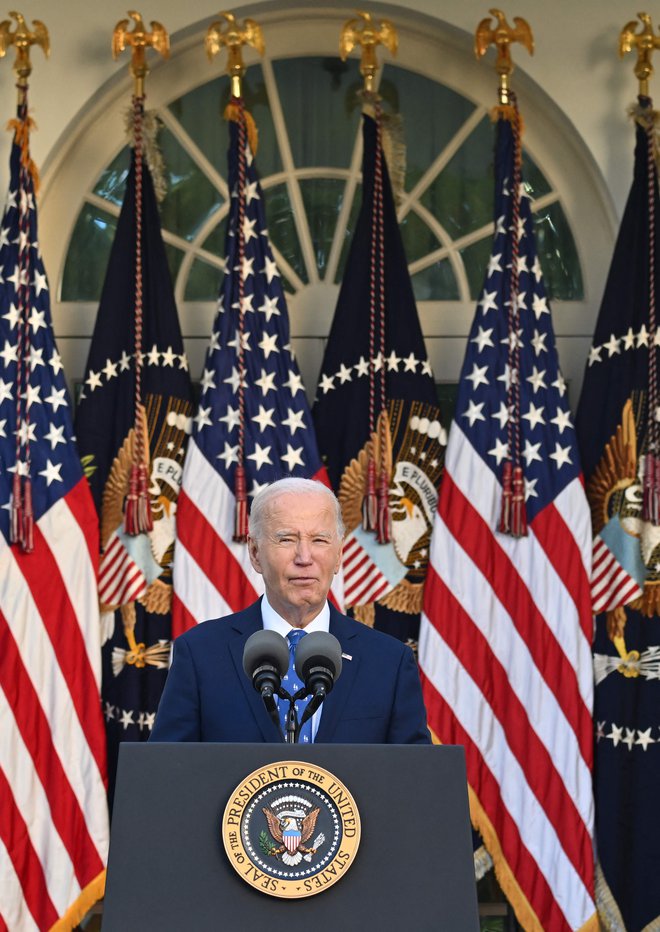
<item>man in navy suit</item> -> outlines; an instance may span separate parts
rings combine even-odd
[[[249,553],[253,568],[264,577],[265,595],[246,610],[223,618],[204,622],[175,640],[172,663],[150,739],[155,741],[278,742],[284,740],[241,666],[246,638],[261,628],[274,630],[286,637],[291,630],[328,631],[339,640],[342,650],[342,673],[312,721],[310,741],[342,743],[430,743],[417,668],[410,648],[390,636],[374,631],[340,613],[326,600],[332,578],[340,569],[343,533],[340,505],[331,491],[317,481],[291,478],[272,483],[255,496],[250,516]]]

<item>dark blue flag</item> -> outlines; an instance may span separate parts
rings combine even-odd
[[[345,601],[357,617],[405,640],[416,641],[433,519],[446,439],[441,424],[434,381],[421,330],[376,118],[364,115],[363,198],[324,358],[313,413],[319,447],[340,500],[347,529],[344,560]],[[383,508],[391,528],[367,529],[380,521]],[[379,499],[373,519],[374,494]]]
[[[656,292],[660,278],[660,204],[655,157],[655,127],[651,101],[641,97],[638,110],[634,178],[621,226],[589,356],[576,423],[592,515],[594,539],[592,601],[597,624],[594,646],[595,696],[595,787],[597,851],[600,863],[596,889],[598,909],[607,928],[638,930],[660,923],[659,853],[660,813],[657,796],[660,783],[660,535],[657,517],[658,495],[660,491],[657,350]]]
[[[177,505],[187,438],[192,428],[192,389],[160,227],[158,210],[151,177],[145,162],[137,172],[138,162],[133,152],[126,191],[109,262],[77,412],[76,427],[79,450],[101,519],[101,559],[99,589],[104,634],[102,695],[104,702],[111,783],[120,741],[148,740],[167,671],[171,633],[172,567]],[[137,459],[146,464],[147,490],[153,524],[152,530],[127,534],[125,513],[132,493],[130,472]],[[137,227],[141,227],[141,277],[136,257]],[[141,202],[136,201],[136,189],[141,189]],[[136,282],[141,278],[141,295]],[[136,368],[136,348],[140,364]]]

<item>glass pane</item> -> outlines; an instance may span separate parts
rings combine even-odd
[[[189,301],[214,301],[218,298],[221,278],[223,274],[221,270],[199,259],[193,262],[185,287],[184,300]]]
[[[523,154],[522,175],[526,189],[530,196],[535,199],[550,192],[553,189],[547,180],[528,153],[523,149]]]
[[[226,257],[226,235],[228,215],[225,215],[217,224],[203,243],[203,249],[208,252],[222,259]]]
[[[422,196],[421,201],[439,221],[453,238],[463,235],[492,221],[493,207],[493,126],[487,115],[473,131],[439,175]]]
[[[303,281],[307,282],[307,275],[298,238],[286,184],[281,184],[269,189],[264,193],[265,209],[268,229],[271,242],[282,254]]]
[[[444,259],[435,263],[431,266],[413,275],[411,279],[416,301],[429,300],[457,300],[459,296],[458,286],[449,259]]]
[[[460,251],[468,281],[470,298],[476,300],[480,296],[492,248],[492,236],[489,235]]]
[[[440,244],[435,235],[421,218],[414,211],[409,211],[400,225],[406,258],[410,263],[439,248]]]
[[[388,86],[395,85],[397,98],[392,97],[392,104],[402,116],[406,150],[406,190],[410,190],[456,133],[475,108],[474,104],[451,89],[413,72],[387,64],[384,68],[380,91],[383,97],[388,100]]]
[[[199,229],[223,202],[219,193],[167,128],[159,134],[159,142],[166,168],[167,193],[160,206],[161,221],[163,228],[191,241]]]
[[[555,203],[533,215],[537,250],[543,271],[546,287],[550,298],[562,300],[584,300],[583,282],[574,239],[562,208],[559,203]]]
[[[229,76],[223,75],[197,88],[169,104],[169,109],[223,178],[227,179],[227,153],[229,142],[229,128],[223,116],[230,94]],[[261,175],[266,176],[281,170],[281,161],[261,66],[257,63],[247,69],[243,82],[243,93],[247,108],[254,119],[259,133],[259,143],[257,155],[257,166]]]
[[[99,301],[118,219],[89,204],[84,204],[76,222],[67,254],[62,283],[62,301]]]
[[[175,285],[178,274],[184,254],[180,249],[166,242],[165,241],[164,246],[173,286]]]
[[[126,182],[130,165],[130,150],[128,146],[124,146],[117,156],[103,172],[93,190],[95,194],[105,198],[119,207],[122,205],[125,192]]]
[[[359,73],[359,59],[350,59],[343,63],[339,58],[308,57],[275,61],[273,66],[286,124],[295,167],[322,165],[348,167],[351,158],[360,121],[360,104],[357,94],[363,83]]]
[[[321,278],[323,279],[334,237],[338,217],[342,206],[345,188],[345,182],[334,179],[301,180],[300,185],[313,244],[316,261]]]
[[[357,222],[361,205],[362,195],[362,187],[359,183],[356,187],[354,196],[347,222],[346,229],[338,263],[337,272],[335,276],[335,282],[340,283],[342,281],[349,249]]]

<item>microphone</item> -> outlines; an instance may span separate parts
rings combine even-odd
[[[300,721],[300,726],[310,719],[333,688],[335,682],[341,674],[342,664],[340,643],[334,635],[324,632],[312,632],[299,640],[295,655],[295,669],[300,680],[304,682],[307,693],[312,695]]]
[[[259,630],[251,635],[246,641],[243,654],[243,667],[244,671],[252,683],[256,691],[260,693],[267,704],[271,703],[276,708],[272,697],[279,692],[282,677],[287,673],[289,665],[289,648],[286,639],[276,632],[268,630]]]

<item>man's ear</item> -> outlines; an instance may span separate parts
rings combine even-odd
[[[249,557],[252,565],[256,572],[260,574],[262,573],[262,569],[260,563],[258,551],[258,541],[250,536],[248,535],[247,541]]]
[[[334,572],[335,576],[338,573],[342,563],[343,549],[343,541],[339,550],[337,561]]]

